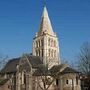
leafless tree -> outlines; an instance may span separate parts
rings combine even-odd
[[[78,57],[79,61],[78,62],[78,66],[79,70],[88,76],[89,74],[90,76],[90,43],[88,42],[86,42],[86,44],[85,42],[81,48],[80,53]]]
[[[7,60],[8,56],[6,56],[0,55],[0,71],[2,69],[7,62]]]
[[[42,90],[49,90],[49,89],[55,80],[58,78],[59,72],[55,73],[52,75],[51,76],[50,70],[50,66],[52,62],[50,62],[54,60],[48,59],[47,59],[46,63],[47,61],[47,63],[39,67],[37,72],[40,72],[38,77],[37,78],[36,82],[37,80],[36,84],[37,83],[39,88]]]
[[[48,73],[49,69],[46,73],[42,73],[46,71],[42,71],[40,76],[37,76],[37,82],[36,82],[38,86],[41,90],[49,90],[49,89],[55,80],[58,78],[59,72],[55,73],[54,74],[53,76]]]

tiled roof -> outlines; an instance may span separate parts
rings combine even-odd
[[[57,65],[52,67],[50,70],[51,75],[55,75],[56,73],[59,74],[72,73],[80,73],[74,69],[72,69],[72,68],[68,66],[64,66],[64,64],[60,64],[62,65]]]
[[[25,56],[27,57],[29,61],[32,66],[32,68],[36,68],[40,65],[43,64],[43,63],[40,57],[39,56],[27,55]]]
[[[70,67],[65,68],[62,72],[63,73],[80,73],[78,71]]]
[[[44,66],[46,65],[41,64],[43,65],[39,65],[37,69],[33,74],[35,76],[40,76],[44,75],[45,76],[49,75],[49,71],[47,67]]]

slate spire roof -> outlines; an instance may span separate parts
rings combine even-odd
[[[44,6],[44,8],[41,20],[40,28],[38,34],[38,36],[44,34],[42,33],[46,33],[50,35],[54,35],[53,29],[51,24],[50,20],[46,6]]]

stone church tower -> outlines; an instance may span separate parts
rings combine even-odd
[[[39,30],[36,34],[36,35],[33,40],[33,55],[38,56],[40,56],[42,59],[44,64],[48,64],[50,68],[51,67],[54,65],[56,65],[60,64],[60,57],[59,48],[59,44],[57,36],[55,32],[54,32],[50,21],[46,7],[44,7],[43,16],[42,14],[41,22]]]

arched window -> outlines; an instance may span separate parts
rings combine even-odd
[[[38,42],[36,40],[36,48],[38,48]]]
[[[69,82],[70,81],[66,80],[66,84],[69,84]]]
[[[43,48],[42,50],[42,58],[43,56]]]
[[[41,42],[41,46],[44,46],[44,42],[42,38]]]
[[[53,58],[53,50],[52,48],[51,55]]]
[[[57,78],[56,80],[56,84],[58,87],[59,83],[59,80]]]
[[[54,47],[56,47],[56,41],[54,39]]]
[[[56,57],[56,49],[54,52],[54,57]]]
[[[38,51],[36,49],[36,56],[38,56]]]
[[[48,55],[50,58],[50,48],[48,51]]]
[[[11,89],[11,87],[12,86],[8,85],[8,89]]]
[[[24,71],[24,83],[26,86],[26,75]]]
[[[50,46],[50,37],[48,40],[48,46]]]
[[[53,47],[53,38],[51,41],[51,47]]]
[[[76,85],[78,85],[78,77],[76,77]]]
[[[38,56],[40,56],[40,49],[38,52]]]
[[[40,46],[40,39],[39,41],[39,48]]]

